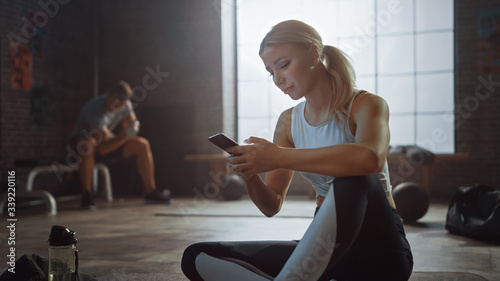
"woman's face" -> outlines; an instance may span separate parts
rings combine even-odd
[[[284,45],[273,45],[265,47],[261,57],[267,70],[273,78],[275,85],[294,100],[297,100],[303,97],[311,90],[314,85],[314,77],[313,72],[314,60],[313,53],[307,48],[285,43]]]

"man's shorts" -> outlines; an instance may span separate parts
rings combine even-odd
[[[71,149],[70,153],[72,157],[76,157],[81,158],[88,150],[88,144],[85,142],[89,142],[85,138],[85,136],[79,140],[79,136],[75,136],[70,138],[69,145]],[[124,159],[123,153],[124,145],[121,145],[120,147],[109,153],[104,155],[97,153],[95,155],[95,162],[106,162],[106,160],[117,159]]]

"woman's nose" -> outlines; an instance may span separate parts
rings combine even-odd
[[[280,74],[276,73],[275,73],[274,77],[274,81],[275,85],[279,87],[284,81],[283,77]]]

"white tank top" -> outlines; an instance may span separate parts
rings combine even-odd
[[[296,148],[317,148],[346,143],[355,143],[355,138],[346,124],[349,124],[349,120],[337,124],[333,118],[321,124],[314,126],[309,125],[304,117],[304,113],[306,101],[304,101],[294,107],[292,111],[291,132],[292,138]],[[312,183],[317,195],[326,197],[328,190],[333,183],[334,177],[311,173],[303,172],[299,172]],[[381,172],[378,173],[381,183],[387,195],[391,194],[391,188],[387,159]],[[349,115],[351,107],[356,95],[351,102],[348,108]]]

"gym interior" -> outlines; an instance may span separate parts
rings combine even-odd
[[[183,251],[188,245],[202,241],[229,240],[275,240],[300,239],[313,217],[315,207],[314,194],[309,183],[296,172],[282,211],[274,218],[267,218],[253,205],[239,179],[227,176],[226,155],[206,139],[219,131],[235,139],[248,137],[239,135],[238,94],[237,7],[241,0],[168,0],[124,1],[0,0],[0,176],[4,227],[0,227],[0,272],[8,271],[14,261],[26,254],[48,257],[48,236],[53,225],[64,226],[76,232],[79,255],[79,270],[100,280],[189,280],[182,274],[180,263]],[[460,187],[485,186],[498,190],[500,186],[500,47],[499,39],[500,3],[488,0],[457,0],[453,2],[453,43],[448,52],[453,54],[453,96],[450,129],[453,133],[453,151],[449,153],[433,153],[432,149],[412,150],[408,147],[391,147],[388,160],[394,192],[399,190],[401,213],[406,212],[405,229],[416,261],[410,280],[500,280],[500,245],[497,239],[486,239],[451,232],[446,227],[449,208]],[[74,164],[68,157],[67,138],[83,105],[118,80],[126,80],[134,90],[133,107],[141,126],[139,135],[149,140],[154,158],[157,188],[168,190],[172,199],[168,205],[144,205],[141,182],[130,162],[112,162],[94,172],[97,211],[80,210],[80,183],[77,169],[68,168]],[[479,31],[483,25],[497,25],[496,33],[484,41]],[[428,142],[438,144],[442,136],[438,130]],[[433,1],[427,1],[429,14],[433,11]],[[422,0],[400,0],[413,3]],[[16,71],[22,76],[14,78]]]

